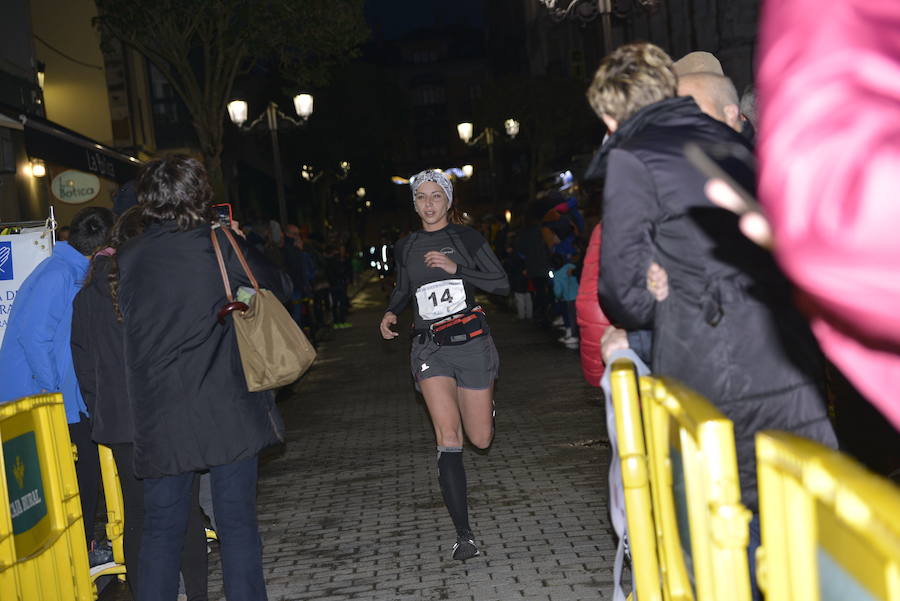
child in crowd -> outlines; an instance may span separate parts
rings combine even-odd
[[[578,292],[578,281],[576,275],[576,267],[559,254],[554,254],[551,258],[551,265],[553,269],[552,276],[554,295],[562,308],[563,321],[566,333],[558,340],[570,348],[577,348],[579,340],[576,334],[576,319],[575,302]]]

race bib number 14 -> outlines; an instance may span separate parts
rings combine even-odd
[[[421,318],[426,321],[443,318],[462,311],[466,308],[466,293],[462,279],[452,279],[434,282],[421,286],[416,292],[417,306]]]

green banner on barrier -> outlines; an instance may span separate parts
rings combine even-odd
[[[47,506],[43,486],[35,434],[32,430],[2,443],[13,530],[15,536],[33,529],[47,514]]]

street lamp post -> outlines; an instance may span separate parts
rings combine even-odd
[[[259,124],[264,117],[270,133],[274,165],[274,170],[280,222],[283,229],[287,224],[287,214],[283,180],[283,171],[280,154],[280,147],[278,137],[278,124],[279,118],[287,121],[296,126],[305,125],[313,110],[313,97],[308,94],[299,94],[293,97],[294,108],[300,119],[295,119],[281,112],[276,102],[269,102],[265,112],[248,125],[244,126],[248,113],[248,103],[243,100],[233,100],[228,105],[229,116],[232,122],[242,130],[249,131]]]
[[[483,131],[477,136],[473,138],[474,128],[472,122],[462,122],[457,125],[457,131],[460,138],[464,143],[470,146],[474,146],[483,140],[487,147],[488,153],[491,187],[491,194],[495,209],[499,210],[499,201],[496,190],[496,177],[494,151],[494,147],[495,137],[497,133],[492,127],[485,127]],[[505,132],[510,138],[514,138],[519,132],[520,125],[518,121],[512,118],[505,120],[504,124]]]
[[[613,0],[539,0],[548,10],[551,17],[555,22],[560,22],[570,18],[579,20],[584,24],[600,16],[606,54],[613,51],[612,18],[614,14],[619,17],[625,16],[628,11],[636,9],[636,4],[648,11],[652,12],[661,4],[663,0],[631,0],[630,5],[623,6],[614,4]]]
[[[349,177],[351,166],[349,161],[343,160],[338,162],[338,167],[336,170],[328,169],[317,169],[309,164],[305,164],[301,165],[300,174],[301,178],[310,183],[313,197],[320,199],[320,207],[321,217],[326,225],[329,223],[329,196],[334,190],[334,186],[336,182],[345,180]],[[327,182],[330,184],[328,188],[323,194],[316,194],[315,183],[321,179],[328,174]],[[337,197],[332,197],[335,203],[337,203]],[[359,189],[364,191],[364,187]]]

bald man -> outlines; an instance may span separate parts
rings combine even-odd
[[[738,132],[742,132],[742,126],[738,96],[734,85],[730,79],[722,75],[709,72],[694,72],[679,76],[677,92],[678,96],[691,96],[703,112],[713,118],[726,124]]]

